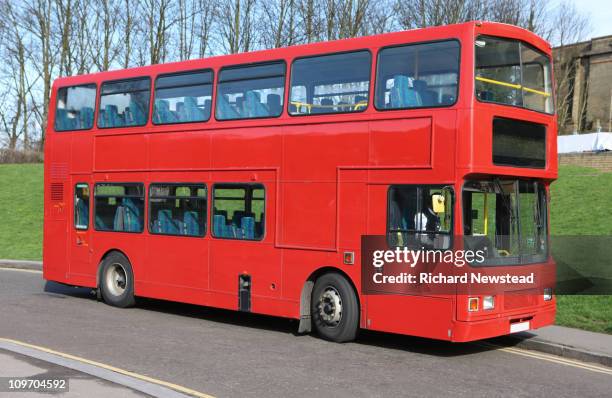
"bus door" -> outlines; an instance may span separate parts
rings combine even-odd
[[[281,273],[280,250],[275,248],[275,237],[276,175],[274,171],[238,172],[213,172],[213,182],[211,196],[211,239],[210,254],[211,289],[214,294],[214,304],[221,307],[263,313],[275,314],[273,300],[281,297]]]
[[[368,328],[414,335],[448,339],[453,315],[453,306],[454,286],[442,290],[420,280],[421,273],[434,275],[448,268],[441,262],[443,253],[452,248],[452,235],[454,194],[451,186],[442,184],[399,183],[390,185],[374,184],[369,187],[368,235],[385,235],[380,250],[408,250],[411,263],[401,261],[394,264],[384,264],[380,272],[384,275],[400,275],[404,272],[412,274],[417,278],[415,283],[400,283],[377,286],[378,294],[366,296],[366,323]],[[390,309],[401,309],[401,317],[390,311]]]
[[[71,179],[70,194],[72,198],[69,202],[69,210],[67,213],[70,240],[69,242],[70,258],[69,272],[72,278],[92,278],[95,274],[95,267],[91,262],[91,257],[93,249],[91,239],[93,226],[91,223],[92,217],[93,203],[92,198],[93,188],[90,175],[72,175]]]
[[[208,173],[189,173],[187,182],[184,174],[178,175],[171,173],[157,173],[148,188],[148,229],[146,257],[145,278],[151,285],[150,295],[159,298],[201,304],[205,303],[205,292],[209,287],[208,262],[208,246],[205,237],[209,232],[208,217],[208,203],[210,186],[206,183]]]

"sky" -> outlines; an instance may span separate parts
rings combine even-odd
[[[612,0],[573,0],[577,8],[581,11],[589,14],[591,22],[591,31],[585,39],[604,36],[608,35],[612,35]],[[556,0],[551,3],[556,4],[561,2],[560,0]]]

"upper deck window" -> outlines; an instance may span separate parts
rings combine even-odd
[[[58,88],[55,121],[55,131],[87,130],[93,128],[94,113],[96,94],[96,84],[89,84],[77,86]]]
[[[457,40],[418,44],[387,48],[379,51],[378,62],[376,97],[376,109],[399,109],[429,107],[450,106],[456,102],[459,71],[459,59],[460,49]]]
[[[479,36],[475,41],[476,67],[476,96],[480,101],[498,103],[521,107],[541,112],[554,113],[552,94],[550,61],[547,55],[520,41],[484,36]]]
[[[100,108],[98,118],[98,127],[104,128],[108,128],[130,126],[142,126],[146,124],[148,119],[150,95],[150,78],[140,78],[122,81],[108,82],[103,84],[101,90]]]
[[[207,121],[210,117],[211,109],[212,87],[213,75],[212,71],[208,70],[160,76],[155,80],[155,95],[153,115],[153,124],[166,124]]]
[[[248,119],[253,118],[278,117],[282,112],[285,81],[285,62],[280,62],[255,65],[234,66],[222,69],[219,74],[217,91],[215,116],[219,120]]]
[[[289,109],[290,114],[297,115],[355,112],[363,111],[367,108],[370,82],[371,54],[367,51],[356,52],[327,55],[298,59],[292,64],[290,104]]]

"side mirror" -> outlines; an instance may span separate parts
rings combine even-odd
[[[440,194],[434,194],[433,196],[432,194],[433,209],[432,209],[436,214],[445,213],[445,199],[444,195]]]

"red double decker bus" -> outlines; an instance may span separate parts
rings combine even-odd
[[[315,330],[323,337],[335,341],[351,341],[360,328],[455,341],[474,340],[552,324],[556,310],[551,286],[540,285],[520,295],[511,292],[475,297],[459,294],[431,295],[369,295],[361,293],[361,236],[385,234],[391,246],[403,246],[428,223],[427,233],[443,246],[460,237],[468,247],[487,249],[483,267],[513,266],[525,271],[555,267],[548,250],[548,185],[557,177],[556,132],[552,87],[551,48],[547,42],[526,30],[504,24],[472,22],[461,24],[56,79],[53,88],[45,154],[44,279],[97,289],[108,304],[123,307],[133,305],[138,296],[300,319],[300,332]],[[444,198],[443,210],[423,212],[432,197]]]

